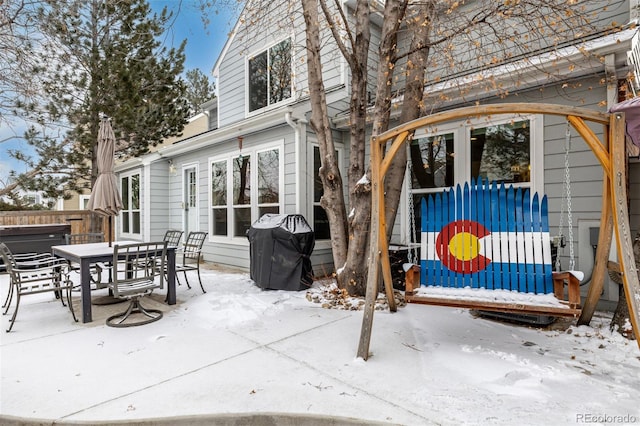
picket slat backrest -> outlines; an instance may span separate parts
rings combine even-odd
[[[499,289],[539,294],[553,293],[551,250],[549,232],[547,198],[536,193],[531,196],[529,189],[509,187],[481,180],[434,194],[422,199],[422,206],[421,285],[447,287]]]

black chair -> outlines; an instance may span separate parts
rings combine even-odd
[[[35,262],[53,257],[50,253],[40,253],[32,252],[30,253],[21,253],[17,254],[11,253],[16,263],[20,264],[23,263],[27,267]],[[2,308],[6,308],[9,303],[11,303],[13,295],[13,286],[10,284],[5,300],[2,305]],[[8,269],[4,265],[4,260],[3,263],[3,272],[8,274],[9,273]]]
[[[60,298],[63,306],[68,306],[75,321],[77,320],[73,307],[71,295],[73,283],[69,278],[69,267],[65,260],[48,255],[36,255],[31,258],[21,256],[18,260],[4,243],[0,243],[0,253],[10,278],[10,294],[7,299],[4,315],[8,313],[14,294],[16,298],[16,305],[7,332],[10,332],[14,325],[22,296],[51,292]],[[62,296],[63,290],[66,290],[67,305]]]
[[[152,293],[156,289],[162,289],[164,285],[164,270],[166,262],[167,241],[119,245],[114,245],[113,261],[114,269],[113,279],[108,285],[114,297],[129,300],[130,302],[126,311],[110,316],[106,321],[107,325],[113,327],[124,327],[137,326],[150,323],[161,319],[163,315],[162,311],[143,307],[140,302],[141,298]]]
[[[65,234],[65,241],[67,245],[72,244],[83,244],[104,242],[104,234],[100,232],[98,233],[87,233]],[[107,287],[106,283],[102,283],[102,274],[103,270],[110,270],[110,266],[103,263],[92,264],[90,271],[91,271],[91,275],[92,289],[102,289]],[[79,274],[80,265],[70,262],[69,263],[72,272],[73,271]]]
[[[178,247],[180,243],[182,236],[184,232],[179,230],[167,230],[163,238],[163,241],[166,241],[168,246]]]
[[[176,278],[179,284],[178,272],[182,272],[189,289],[191,288],[187,276],[187,271],[197,271],[199,282],[203,293],[207,293],[206,292],[202,284],[200,273],[200,265],[202,246],[208,234],[207,232],[190,232],[183,246],[176,253]]]

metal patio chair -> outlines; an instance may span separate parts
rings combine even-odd
[[[190,232],[184,244],[176,253],[176,278],[179,284],[178,272],[182,272],[188,287],[190,290],[191,287],[187,277],[187,271],[197,271],[200,286],[203,292],[206,293],[201,280],[200,271],[200,265],[202,246],[208,234],[207,232]]]
[[[97,243],[105,241],[103,233],[100,232],[96,233],[87,233],[65,234],[65,241],[67,245],[72,244],[78,244]],[[103,263],[98,263],[91,266],[91,281],[93,285],[93,289],[102,289],[107,287],[106,283],[102,283],[102,274],[103,270],[110,270],[110,266]],[[80,265],[69,262],[71,271],[79,273]]]
[[[113,279],[108,285],[114,297],[129,300],[129,304],[126,311],[110,316],[106,321],[107,325],[113,327],[127,327],[147,324],[161,319],[163,315],[161,310],[145,308],[140,302],[141,298],[152,293],[156,289],[162,289],[164,285],[164,271],[166,259],[167,241],[154,242],[120,245],[114,245],[113,263],[114,267]]]
[[[10,332],[14,325],[22,296],[37,294],[47,292],[53,292],[61,301],[63,306],[68,306],[72,314],[74,321],[78,321],[74,312],[71,295],[73,283],[69,278],[69,266],[65,260],[51,256],[35,255],[30,259],[24,256],[16,257],[4,243],[0,243],[0,254],[7,269],[10,281],[10,291],[5,308],[4,315],[8,314],[14,294],[16,299],[16,304],[11,318],[9,328],[5,331]],[[67,303],[64,302],[63,291],[66,293]]]
[[[167,230],[163,238],[163,241],[167,241],[167,245],[170,246],[178,247],[180,243],[182,236],[184,232],[179,230]]]
[[[18,254],[12,253],[14,260],[19,264],[24,264],[24,267],[29,267],[40,260],[51,258],[53,256],[49,253],[41,253],[32,252],[28,253],[20,253]],[[13,291],[13,286],[10,284],[5,300],[2,305],[2,308],[6,308],[8,304],[12,301]],[[8,274],[9,272],[5,265],[3,260],[3,272]]]

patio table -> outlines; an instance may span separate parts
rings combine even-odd
[[[72,262],[80,264],[81,303],[82,307],[82,323],[92,322],[91,288],[90,286],[91,282],[90,269],[91,265],[100,262],[107,262],[113,260],[113,248],[106,242],[97,243],[62,245],[51,246],[51,250],[53,255],[64,258]],[[167,296],[166,301],[170,305],[176,304],[175,271],[175,246],[167,246]],[[136,241],[122,241],[113,244],[123,245],[140,243]]]

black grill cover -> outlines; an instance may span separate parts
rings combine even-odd
[[[309,288],[313,280],[313,272],[310,257],[315,244],[314,232],[302,215],[265,214],[252,225],[247,234],[250,244],[250,277],[260,288],[267,289],[297,291]]]

